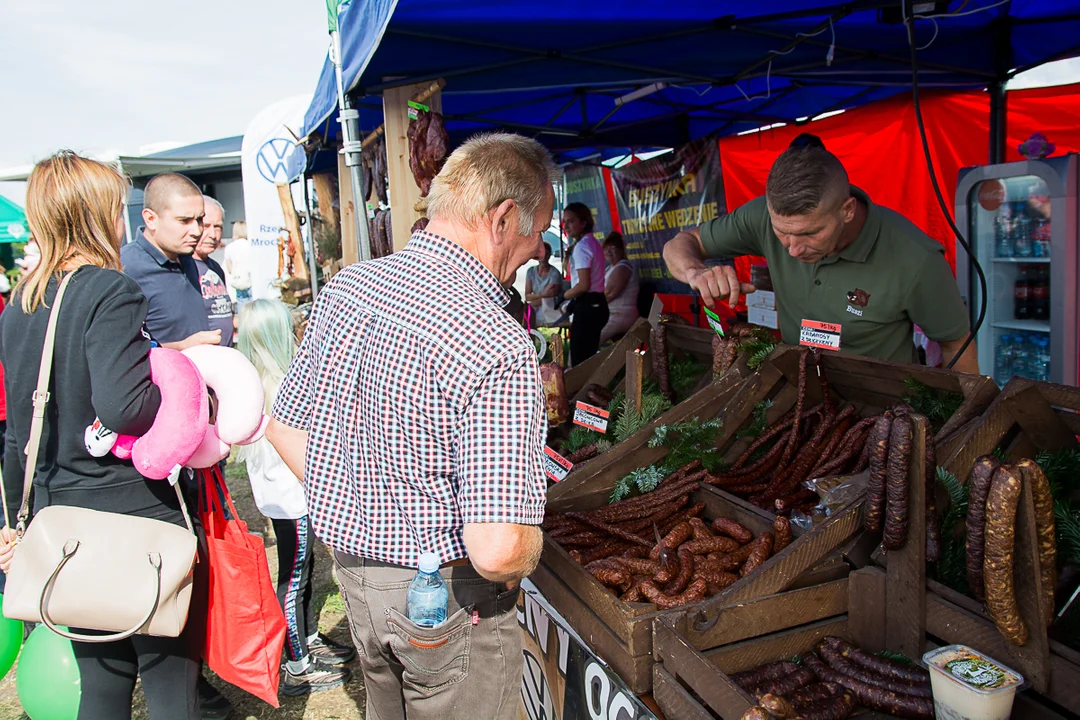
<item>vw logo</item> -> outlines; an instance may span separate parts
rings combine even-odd
[[[20,223],[10,223],[7,227],[8,234],[13,238],[17,240],[23,237],[25,233],[25,227]]]
[[[293,140],[279,137],[266,141],[259,149],[256,160],[256,166],[261,176],[268,182],[273,184],[282,183],[290,183],[302,174],[306,168],[306,153]]]

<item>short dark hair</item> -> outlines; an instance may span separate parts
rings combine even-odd
[[[802,133],[791,141],[788,148],[816,147],[825,150],[825,145],[820,137],[811,133]]]
[[[847,173],[839,159],[823,148],[812,145],[790,147],[781,154],[770,169],[766,184],[766,199],[770,210],[781,216],[805,215],[812,212],[825,203],[833,200],[833,195],[847,197],[849,190]]]
[[[590,208],[582,202],[575,202],[567,205],[565,211],[570,212],[576,216],[580,220],[584,223],[586,233],[593,233],[594,225],[594,220]]]
[[[617,231],[613,231],[606,236],[603,242],[603,246],[612,246],[625,253],[625,245],[623,237],[621,233]]]

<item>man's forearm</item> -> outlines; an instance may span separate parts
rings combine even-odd
[[[973,374],[979,374],[979,369],[976,344],[973,340],[964,351],[962,355],[952,367],[955,371]],[[946,367],[963,345],[967,338],[965,336],[955,340],[940,342],[943,363]]]
[[[305,463],[308,432],[284,424],[272,418],[266,428],[265,435],[287,466],[300,481],[304,482]]]
[[[687,231],[682,231],[664,245],[663,252],[663,259],[670,273],[679,281],[686,282],[693,271],[704,269],[705,265],[700,243],[695,235]]]

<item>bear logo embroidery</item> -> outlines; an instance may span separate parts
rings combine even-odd
[[[847,298],[848,302],[858,307],[865,308],[869,301],[871,294],[861,289],[857,288],[847,292]]]

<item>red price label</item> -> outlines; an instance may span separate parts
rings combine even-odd
[[[578,401],[576,404],[573,423],[594,430],[600,433],[606,433],[610,414],[607,410]]]
[[[566,478],[574,465],[551,448],[545,446],[544,450],[545,454],[544,463],[545,474],[554,482],[558,482]]]

